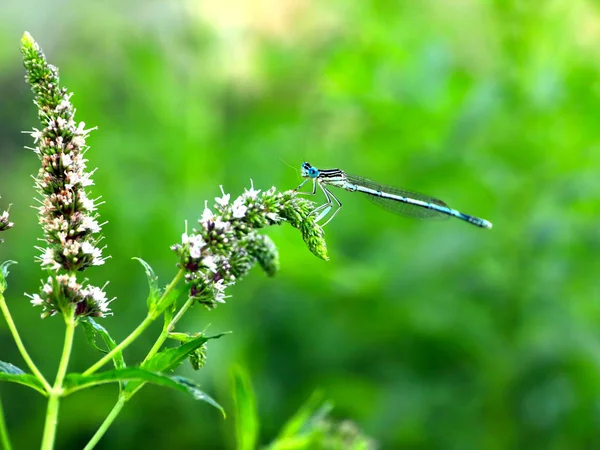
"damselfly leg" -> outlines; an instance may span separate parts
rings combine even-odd
[[[326,226],[335,216],[340,210],[342,206],[342,204],[338,198],[320,183],[319,182],[319,186],[323,192],[328,202],[316,208],[311,214],[318,210],[322,210],[316,219],[317,223],[322,219],[328,215],[331,209],[335,207],[335,209],[328,219],[320,226],[322,227]]]
[[[295,191],[299,194],[310,195],[315,195],[316,193],[316,180],[312,178],[313,183],[313,187],[312,192],[306,192],[300,191],[300,188],[302,188],[304,184],[305,184],[312,179],[305,179],[294,191]]]
[[[313,178],[313,187],[312,192],[303,192],[298,190],[311,179],[306,179],[295,189],[298,194],[312,195],[316,195],[317,184],[322,191],[325,197],[326,201],[325,203],[317,207],[310,212],[311,215],[316,215],[316,221],[317,223],[327,216],[333,207],[336,208],[326,222],[321,225],[323,227],[329,223],[342,207],[342,204],[336,196],[323,186],[324,185]]]

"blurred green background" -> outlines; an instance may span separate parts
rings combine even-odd
[[[272,440],[286,419],[319,387],[335,404],[334,416],[351,419],[385,449],[600,449],[600,227],[598,223],[600,175],[600,8],[593,0],[515,1],[383,1],[233,0],[126,2],[10,0],[0,3],[0,206],[10,203],[15,229],[5,233],[0,258],[20,261],[11,271],[8,301],[32,355],[49,377],[55,372],[64,329],[59,318],[41,320],[22,292],[36,291],[43,273],[33,260],[40,231],[36,224],[31,176],[39,169],[29,136],[20,132],[39,126],[19,54],[20,34],[29,31],[60,70],[62,83],[75,93],[76,118],[98,128],[90,137],[89,167],[98,167],[93,194],[102,196],[107,264],[84,274],[118,298],[112,305],[115,315],[102,322],[119,341],[144,317],[147,284],[141,267],[131,257],[145,258],[166,284],[174,274],[176,259],[168,247],[179,240],[186,220],[192,224],[223,187],[235,197],[253,180],[257,188],[293,189],[300,181],[296,168],[305,160],[325,169],[335,167],[385,183],[438,196],[455,208],[493,221],[493,230],[481,230],[456,220],[421,222],[390,215],[357,194],[337,192],[345,207],[326,229],[331,262],[318,261],[306,248],[299,234],[288,225],[267,230],[281,251],[281,272],[271,280],[257,269],[229,291],[233,298],[212,312],[195,307],[183,321],[187,330],[234,333],[209,344],[207,368],[198,373],[182,368],[231,412],[230,369],[235,363],[248,367],[258,396],[263,444]],[[126,408],[97,448],[228,449],[234,446],[231,417],[224,421],[214,408],[163,388],[147,387]],[[115,402],[115,386],[75,394],[62,404],[57,448],[82,448]],[[27,388],[2,384],[0,390],[16,448],[36,448],[41,434],[46,402]],[[82,371],[98,357],[79,332],[71,370]],[[0,359],[25,367],[2,320],[0,324]],[[160,329],[156,326],[126,352],[130,362],[141,359]]]

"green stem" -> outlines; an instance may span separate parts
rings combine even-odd
[[[52,389],[49,383],[38,369],[26,350],[22,340],[21,339],[15,324],[10,313],[4,297],[0,293],[0,309],[2,312],[18,349],[30,370],[43,385],[45,390],[48,392]]]
[[[151,324],[162,312],[150,311],[144,320],[125,339],[84,372],[83,375],[90,375],[112,359],[114,355],[120,352],[128,346],[148,328]],[[169,295],[171,290],[180,282],[183,277],[184,272],[183,270],[179,270],[175,277],[167,287],[163,293],[157,304],[160,304],[162,299]]]
[[[66,374],[71,353],[74,335],[75,325],[74,308],[70,308],[69,312],[65,314],[65,321],[66,325],[65,334],[65,339],[62,353],[57,372],[56,380],[52,389],[50,390],[43,437],[41,446],[42,450],[49,450],[53,449],[58,419],[59,406],[60,398],[63,393],[63,382]]]
[[[9,437],[4,417],[4,412],[1,401],[0,399],[0,444],[4,450],[11,450],[12,448]]]
[[[116,404],[114,406],[111,411],[102,424],[84,448],[84,450],[91,450],[100,440],[114,421],[125,405],[125,403],[143,387],[145,383],[141,383],[133,392],[127,394],[121,393]],[[162,332],[144,360],[144,362],[155,355],[167,338],[169,333],[187,310],[193,305],[194,300],[190,297],[170,322],[164,326]],[[150,319],[150,323],[154,320],[155,316],[150,313],[143,323],[131,333],[129,337],[116,347],[124,348],[126,341],[130,342],[137,337],[136,331],[140,328],[142,332],[145,326],[143,326],[145,321]],[[179,271],[173,280],[165,290],[163,294],[162,298],[179,283],[183,275],[183,271]],[[110,354],[114,355],[115,351],[108,354],[89,369],[84,374],[95,371],[102,363]]]
[[[50,394],[48,401],[47,412],[45,421],[43,438],[41,448],[43,450],[50,450],[53,448],[56,429],[58,419],[59,399],[58,395]]]
[[[114,406],[111,411],[102,424],[84,448],[84,450],[91,450],[100,440],[104,435],[108,429],[112,424],[120,412],[123,408],[127,400],[125,397],[120,396],[117,402]]]
[[[61,358],[54,387],[54,391],[62,390],[62,385],[67,371],[71,353],[74,335],[75,325],[75,312],[73,307],[65,319],[66,326],[65,335],[65,341]]]
[[[160,348],[164,343],[168,337],[168,335],[174,328],[176,324],[181,318],[186,311],[193,305],[195,299],[189,297],[186,302],[173,318],[169,324],[163,328],[162,332],[153,346],[144,359],[142,363],[143,364],[157,353]]]
[[[180,319],[183,315],[194,303],[195,299],[189,297],[188,299],[169,324],[163,328],[163,330],[161,334],[145,358],[142,364],[148,360],[157,353],[160,348],[167,338],[169,333],[173,330],[175,325]],[[142,382],[132,391],[126,394],[127,396],[127,400],[133,397],[146,383]]]

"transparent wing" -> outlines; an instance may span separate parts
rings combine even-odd
[[[423,207],[385,198],[375,196],[367,194],[367,198],[376,204],[393,213],[415,218],[426,219],[447,219],[449,216],[441,212]],[[347,180],[351,183],[391,194],[418,200],[449,208],[445,202],[427,195],[403,190],[390,186],[383,185],[361,177],[346,174]]]

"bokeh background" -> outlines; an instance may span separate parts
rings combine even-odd
[[[281,250],[281,272],[271,280],[257,269],[230,290],[231,298],[213,312],[194,307],[182,324],[186,330],[234,333],[209,344],[207,368],[196,374],[187,366],[180,369],[231,411],[230,369],[237,364],[249,369],[259,402],[262,444],[270,443],[284,422],[318,388],[335,404],[334,417],[350,419],[385,449],[600,449],[600,227],[600,9],[593,0],[505,1],[452,0],[323,2],[304,0],[75,1],[8,0],[0,3],[0,206],[11,204],[15,229],[5,233],[0,258],[19,261],[9,278],[8,302],[32,355],[49,377],[55,372],[64,329],[59,318],[41,320],[22,292],[36,292],[43,273],[33,260],[40,231],[36,224],[31,176],[39,169],[29,136],[20,132],[38,125],[19,53],[19,38],[26,29],[38,41],[73,95],[78,119],[98,128],[90,137],[89,165],[97,168],[93,193],[102,197],[107,264],[85,274],[118,298],[112,305],[115,315],[102,322],[118,340],[126,336],[144,315],[147,284],[141,267],[131,257],[141,257],[152,265],[166,285],[175,272],[176,258],[168,247],[179,240],[186,220],[192,224],[220,192],[219,185],[236,197],[252,180],[257,188],[293,189],[300,182],[298,168],[302,160],[440,197],[454,207],[494,222],[493,230],[482,230],[456,220],[423,222],[390,215],[357,194],[338,192],[345,207],[326,229],[331,262],[320,261],[307,250],[298,232],[287,225],[266,230]],[[216,409],[160,387],[147,387],[128,405],[97,448],[233,449],[233,418],[223,420]],[[62,404],[57,448],[81,448],[114,404],[115,386],[75,394]],[[16,448],[38,447],[45,411],[45,401],[24,387],[2,384],[0,390]],[[80,372],[98,357],[79,333],[71,369]],[[0,359],[24,367],[2,319],[0,323]],[[157,325],[126,352],[130,363],[142,358],[159,330]]]

